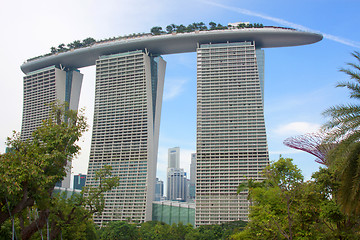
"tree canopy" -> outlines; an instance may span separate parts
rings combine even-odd
[[[112,169],[108,168],[100,170],[97,174],[102,180],[101,187],[92,188],[86,187],[81,194],[75,195],[70,198],[54,193],[55,185],[67,175],[67,163],[79,153],[80,148],[76,143],[88,127],[82,111],[78,112],[69,110],[66,105],[54,103],[51,107],[50,115],[47,119],[43,120],[42,125],[33,132],[31,139],[22,139],[18,133],[14,133],[13,137],[8,139],[7,143],[9,150],[4,154],[0,155],[0,222],[1,228],[8,225],[9,221],[18,228],[22,239],[28,239],[37,232],[41,231],[45,225],[51,225],[50,235],[53,239],[61,232],[75,233],[71,228],[80,229],[82,223],[85,230],[88,225],[86,222],[91,221],[92,214],[102,211],[104,204],[103,193],[118,185],[118,179],[110,177]]]

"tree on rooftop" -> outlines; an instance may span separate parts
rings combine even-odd
[[[57,49],[55,47],[51,47],[51,53],[53,54],[57,53]]]
[[[76,40],[73,42],[74,48],[80,48],[84,45],[78,40]]]
[[[93,38],[89,37],[85,39],[82,41],[83,46],[84,45],[87,46],[89,46],[95,43],[97,41]]]
[[[67,50],[65,47],[65,44],[63,43],[61,44],[59,44],[58,47],[58,52],[63,52]]]
[[[205,23],[201,22],[199,24],[199,29],[200,31],[207,30],[207,25],[206,27]]]
[[[154,26],[156,27],[152,27],[151,29],[151,33],[155,35],[160,35],[162,32],[162,27]]]
[[[173,32],[173,28],[172,25],[168,25],[166,28],[167,33],[169,34]]]
[[[182,24],[178,26],[177,27],[176,33],[177,32],[178,33],[182,33],[186,32],[186,27]]]
[[[217,25],[216,24],[215,22],[209,22],[210,28],[210,30],[215,30]]]

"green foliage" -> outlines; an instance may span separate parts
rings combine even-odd
[[[212,225],[202,226],[194,229],[192,225],[183,225],[182,223],[169,225],[161,222],[153,221],[145,222],[138,225],[120,221],[108,223],[106,226],[99,230],[101,240],[112,239],[131,239],[154,240],[185,240],[201,239],[205,240],[218,239],[229,239],[230,236],[236,232],[242,230],[246,224],[246,222],[240,221],[231,222],[218,225]]]
[[[152,27],[151,29],[151,33],[155,35],[160,35],[162,32],[162,27],[155,26],[157,27]]]
[[[352,104],[344,104],[331,107],[323,113],[323,114],[331,119],[323,126],[330,132],[327,141],[331,143],[333,142],[337,142],[337,147],[331,152],[329,156],[330,167],[336,170],[340,177],[340,184],[338,194],[338,199],[342,206],[342,210],[346,212],[344,213],[360,215],[360,142],[359,144],[360,136],[360,105],[351,103]],[[351,54],[355,59],[356,63],[346,63],[350,68],[347,69],[343,68],[339,71],[343,72],[350,77],[351,81],[340,82],[336,87],[346,87],[350,92],[349,97],[356,100],[360,100],[360,53],[356,51]]]
[[[78,152],[80,148],[76,143],[83,133],[87,128],[84,116],[73,111],[67,110],[62,106],[53,105],[50,117],[36,130],[32,133],[32,140],[23,141],[18,133],[14,133],[13,138],[9,138],[7,144],[11,151],[0,156],[0,210],[0,224],[10,217],[9,212],[13,215],[18,213],[27,207],[32,206],[36,201],[38,208],[45,208],[49,205],[52,192],[56,183],[61,180],[66,176],[66,165]]]
[[[250,221],[244,231],[238,232],[232,235],[230,239],[358,239],[359,235],[359,218],[343,214],[340,210],[340,206],[337,202],[336,194],[339,187],[339,179],[333,169],[326,168],[322,168],[312,176],[312,181],[304,182],[300,170],[293,164],[291,159],[280,158],[278,161],[273,163],[264,170],[264,179],[260,184],[249,180],[247,185],[249,193],[249,198],[253,204],[250,209],[249,217]],[[238,189],[243,190],[245,184]]]
[[[101,239],[104,240],[132,240],[139,239],[139,234],[137,230],[136,225],[126,223],[126,222],[119,221],[115,221],[113,222],[109,222],[106,227],[102,229],[101,235]]]
[[[14,137],[7,140],[10,151],[0,156],[0,219],[1,231],[6,233],[11,219],[15,218],[19,236],[23,239],[28,239],[38,231],[45,231],[45,225],[50,224],[50,239],[55,239],[60,234],[66,239],[97,239],[91,218],[93,214],[102,211],[104,207],[104,200],[103,193],[118,185],[118,178],[111,177],[111,167],[106,167],[95,174],[100,181],[100,185],[95,187],[86,187],[81,194],[76,194],[69,198],[62,194],[53,194],[55,184],[63,179],[67,173],[66,164],[79,153],[80,148],[76,143],[88,127],[82,112],[78,113],[68,109],[66,105],[54,103],[51,107],[50,117],[43,121],[41,126],[33,132],[32,139],[24,140],[20,138],[19,134],[14,133]],[[36,236],[42,236],[41,232]]]
[[[51,224],[52,239],[60,234],[67,239],[88,239],[91,237],[96,240],[95,230],[93,226],[92,217],[94,213],[100,213],[103,211],[105,203],[104,197],[104,193],[119,185],[119,178],[115,177],[111,177],[111,166],[106,166],[95,173],[95,179],[99,180],[99,185],[95,187],[91,186],[84,187],[83,191],[79,194],[73,194],[69,199],[66,194],[67,193],[58,194],[53,197],[50,211],[49,221]]]
[[[109,38],[96,41],[96,40],[90,37],[85,39],[82,41],[76,40],[73,42],[66,45],[62,43],[57,47],[51,47],[50,52],[46,54],[32,58],[31,58],[26,61],[32,61],[43,57],[50,56],[54,54],[65,52],[75,49],[92,46],[96,43],[106,42],[115,40],[126,39],[130,37],[144,36],[148,36],[149,34],[154,35],[169,34],[174,32],[179,33],[187,33],[197,31],[205,31],[209,28],[202,22],[197,23],[195,22],[187,26],[171,24],[166,27],[166,32],[162,30],[162,27],[156,26],[151,28],[149,33],[135,33],[123,36]],[[209,30],[221,30],[223,29],[234,28],[230,26],[225,26],[211,22],[208,24],[210,25]],[[243,28],[260,28],[264,27],[263,24],[254,23],[256,24],[239,24],[236,28],[240,29]]]
[[[11,219],[7,219],[1,226],[0,224],[0,240],[7,240],[12,239],[12,234],[13,234],[12,230],[13,224],[12,226],[12,221]],[[17,238],[19,237],[20,230],[19,223],[18,219],[15,219],[14,226],[15,230],[14,237]]]

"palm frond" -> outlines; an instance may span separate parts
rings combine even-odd
[[[354,51],[354,52],[350,54],[354,57],[360,62],[360,52],[356,51]]]
[[[341,105],[337,105],[329,108],[323,112],[323,115],[331,119],[322,127],[329,131],[326,141],[331,142],[335,141],[338,143],[335,149],[329,154],[329,166],[339,172],[339,174],[341,185],[339,189],[339,200],[344,211],[349,214],[360,214],[360,104],[345,104]],[[350,98],[360,99],[360,52],[355,51],[351,55],[356,59],[356,63],[347,63],[348,69],[341,68],[340,71],[349,76],[352,81],[340,82],[336,87],[346,87],[350,92]]]
[[[340,69],[340,71],[345,73],[351,77],[349,78],[359,81],[360,78],[359,73],[360,72],[355,72],[348,69]]]
[[[341,174],[341,185],[339,191],[341,202],[341,204],[345,212],[351,214],[355,209],[359,209],[360,201],[359,202],[360,194],[360,173],[359,175],[360,167],[360,143],[354,143],[350,148],[349,155],[348,153],[343,165],[343,170]]]
[[[350,91],[350,98],[360,98],[360,85],[358,83],[346,82],[341,82],[335,87],[345,87],[349,89]],[[359,80],[360,82],[360,77]]]

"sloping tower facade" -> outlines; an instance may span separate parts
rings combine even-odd
[[[247,193],[237,195],[237,188],[239,184],[247,179],[260,179],[262,170],[269,162],[263,108],[263,89],[264,55],[263,51],[255,48],[255,42],[239,42],[235,43],[215,44],[203,44],[197,50],[197,143],[196,198],[196,225],[217,224],[230,221],[247,219],[248,209]]]
[[[152,202],[154,197],[156,178],[157,155],[162,97],[166,62],[160,57],[150,56],[143,51],[134,51],[112,55],[102,56],[96,61],[96,81],[95,98],[94,121],[87,181],[87,185],[97,186],[99,182],[95,180],[95,172],[105,165],[112,165],[112,175],[120,178],[120,185],[105,195],[106,202],[103,214],[94,218],[95,223],[101,225],[105,222],[119,220],[138,222],[148,221],[152,219]]]
[[[25,140],[32,138],[32,132],[41,125],[42,120],[49,118],[50,108],[50,104],[56,101],[62,102],[67,102],[70,110],[78,110],[78,106],[83,76],[78,70],[63,68],[52,66],[45,68],[27,73],[24,79],[24,94],[23,115],[21,133],[21,138]],[[71,162],[68,161],[67,175],[63,181],[57,185],[62,186],[60,187],[70,188],[71,171]]]

